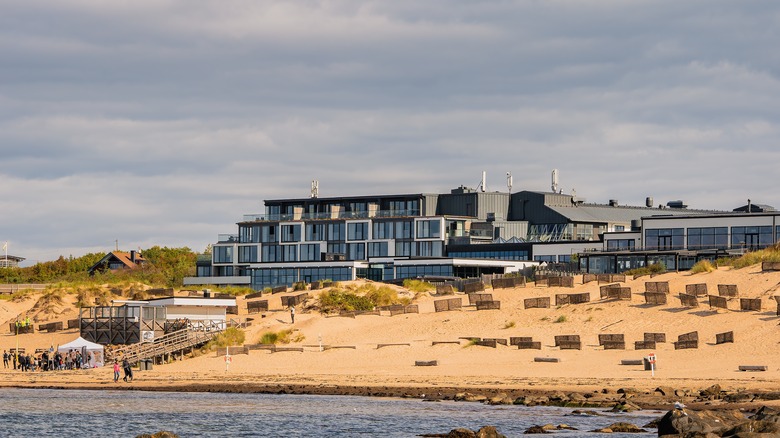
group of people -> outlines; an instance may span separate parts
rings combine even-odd
[[[126,382],[132,382],[133,378],[133,373],[132,368],[128,360],[125,358],[122,363],[122,369],[124,370],[124,374],[123,380]],[[113,365],[114,377],[114,383],[118,382],[120,374],[120,367],[119,363],[116,358]]]
[[[5,349],[3,353],[3,366],[6,370],[12,366],[14,370],[27,371],[43,371],[68,370],[88,368],[93,359],[91,351],[85,358],[79,350],[71,350],[66,353],[62,353],[51,348],[48,350],[36,355],[28,353],[10,353]]]

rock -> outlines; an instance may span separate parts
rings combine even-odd
[[[655,390],[656,393],[660,393],[660,395],[669,397],[674,396],[676,395],[676,391],[672,388],[671,387],[661,386],[662,387],[657,387]]]
[[[754,415],[749,418],[752,420],[759,421],[763,421],[780,422],[780,411],[766,406],[762,406]]]
[[[524,404],[528,406],[547,405],[549,402],[549,398],[545,396],[537,396],[533,397],[529,396],[525,397]]]
[[[772,436],[780,436],[780,423],[769,421],[759,421],[751,420],[740,424],[724,432],[722,436],[726,437],[739,436],[745,436],[745,434],[769,434]]]
[[[502,393],[494,397],[489,399],[486,403],[490,405],[512,405],[515,401],[509,397],[504,393]]]
[[[683,411],[675,409],[668,412],[658,423],[658,436],[695,433],[707,434],[705,433],[720,433],[734,426],[740,422],[744,422],[745,418],[739,411]]]
[[[661,418],[657,418],[657,419],[651,421],[643,426],[641,427],[646,428],[653,428],[658,429],[658,426],[661,420]]]
[[[641,410],[641,408],[635,404],[628,401],[624,401],[614,405],[611,412],[633,412]]]
[[[571,415],[584,416],[602,416],[602,414],[596,411],[588,410],[575,410],[571,412]]]
[[[734,393],[725,395],[723,399],[728,402],[733,403],[740,403],[749,402],[753,401],[756,397],[755,393],[746,392],[738,392]]]
[[[618,394],[639,394],[640,392],[638,389],[629,387],[625,387],[627,388],[619,388],[617,391]]]
[[[476,438],[506,438],[506,436],[498,432],[494,426],[484,426],[476,432]]]
[[[559,392],[553,394],[549,396],[549,400],[551,403],[558,404],[562,404],[566,403],[569,399],[565,394]]]
[[[722,390],[720,385],[719,384],[715,384],[711,386],[699,392],[702,397],[713,398],[719,398]]]
[[[458,428],[450,431],[445,437],[450,438],[476,438],[476,433],[471,430],[463,428]]]
[[[478,402],[483,402],[487,400],[487,397],[483,395],[478,395],[467,392],[463,393],[457,393],[454,398],[455,401]]]
[[[555,427],[556,430],[580,430],[572,426],[565,424],[560,424]]]
[[[597,433],[646,433],[647,431],[633,424],[624,422],[618,422],[604,428],[591,431]]]
[[[524,431],[524,434],[545,434],[552,433],[546,430],[545,430],[543,426],[539,426],[537,425],[529,428]]]
[[[578,393],[571,393],[567,395],[568,400],[574,402],[584,402],[588,399],[583,395]]]

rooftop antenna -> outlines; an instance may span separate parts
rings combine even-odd
[[[318,188],[319,184],[318,180],[312,180],[311,185],[311,198],[317,198],[318,196]]]
[[[558,188],[559,184],[558,183],[558,169],[554,169],[552,170],[551,181],[551,188],[553,193],[558,193]]]
[[[479,186],[479,190],[482,192],[486,192],[487,191],[486,180],[486,171],[482,171],[482,177],[481,182]]]
[[[511,194],[513,182],[512,177],[511,171],[506,173],[507,177],[507,184],[508,192]]]

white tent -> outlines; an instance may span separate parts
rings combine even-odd
[[[66,344],[60,345],[58,348],[58,352],[63,353],[67,353],[73,350],[81,351],[83,356],[85,353],[90,367],[96,367],[103,366],[103,360],[104,348],[102,345],[91,342],[79,336],[77,339]]]

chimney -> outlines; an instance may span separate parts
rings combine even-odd
[[[750,199],[748,199],[747,202],[748,202],[747,207],[747,213],[752,213],[752,204]]]
[[[136,259],[136,252],[135,250],[131,250],[130,253],[130,261],[133,263],[135,263]]]

